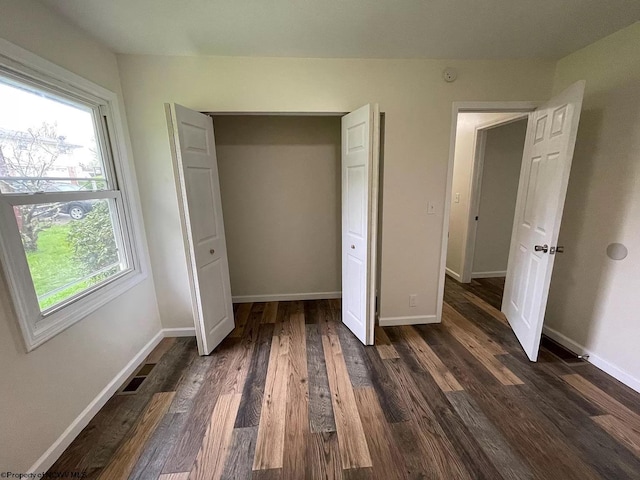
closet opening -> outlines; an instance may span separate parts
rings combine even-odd
[[[341,298],[341,116],[245,115],[213,115],[216,147],[233,302],[238,303]]]

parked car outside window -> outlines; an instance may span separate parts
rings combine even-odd
[[[74,220],[81,220],[88,213],[92,210],[96,200],[76,200],[69,202],[59,204],[59,213],[66,214]],[[62,184],[58,184],[53,187],[59,191],[74,191],[91,190],[78,185]]]

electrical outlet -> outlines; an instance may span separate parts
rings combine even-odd
[[[455,196],[455,203],[460,203],[460,193],[456,193]]]
[[[416,307],[417,305],[417,295],[415,294],[411,294],[409,297],[409,306],[412,307]]]

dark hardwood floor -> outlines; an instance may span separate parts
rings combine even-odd
[[[640,479],[640,396],[586,362],[571,367],[543,348],[539,363],[529,363],[499,310],[502,287],[499,279],[483,279],[464,286],[447,279],[443,324],[376,329],[376,347],[363,347],[340,322],[340,302],[333,300],[235,305],[237,328],[210,357],[198,357],[194,338],[166,339],[146,361],[154,366],[135,394],[114,396],[60,458],[50,472],[84,472],[86,478],[172,480],[219,479],[473,479]]]
[[[460,293],[462,289],[472,296],[477,297],[495,308],[495,309],[500,310],[502,302],[505,281],[505,277],[474,279],[468,284],[463,284],[456,281],[447,276],[445,282],[445,293],[453,295],[453,298],[449,297],[445,298],[445,302],[449,299],[454,303],[456,302],[455,293]],[[468,298],[467,301],[473,301]]]

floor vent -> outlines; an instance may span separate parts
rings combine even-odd
[[[137,392],[144,381],[151,372],[155,366],[155,364],[144,364],[138,371],[125,385],[118,393],[120,395],[131,395],[137,393]]]
[[[585,363],[585,357],[577,354],[571,351],[550,338],[542,334],[541,346],[565,363],[573,365]]]

